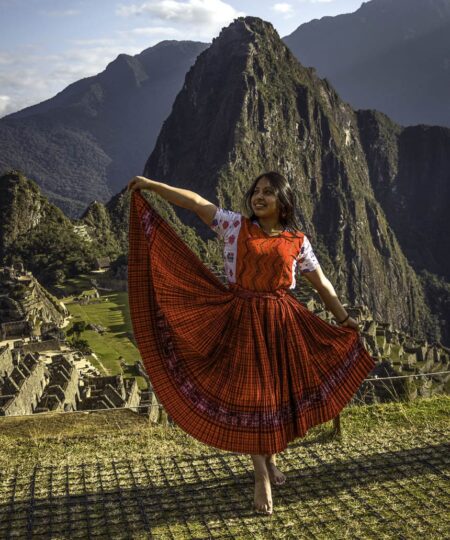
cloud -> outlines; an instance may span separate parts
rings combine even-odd
[[[70,42],[73,46],[63,53],[59,54],[39,54],[39,48],[31,54],[29,47],[20,47],[9,53],[1,52],[0,57],[0,64],[7,65],[8,69],[0,69],[0,86],[4,97],[9,97],[0,101],[0,117],[46,100],[53,96],[75,81],[94,75],[104,70],[109,63],[122,53],[133,55],[141,52],[143,47],[116,39],[110,38],[101,38],[92,40],[74,40]]]
[[[51,77],[62,85],[66,85],[76,80],[97,74],[105,69],[108,63],[114,60],[119,54],[123,53],[131,55],[141,53],[142,47],[121,43],[116,39],[112,39],[90,40],[76,40],[76,47],[69,50],[60,55],[58,61],[54,63],[51,73]]]
[[[88,39],[74,39],[68,40],[68,42],[78,46],[92,46],[90,45],[99,46],[106,46],[113,45],[118,41],[111,38],[90,38]]]
[[[10,96],[4,95],[0,95],[0,115],[2,115],[7,114],[8,109],[8,105],[9,105],[11,100]]]
[[[277,3],[272,6],[272,10],[282,14],[289,15],[293,14],[293,8],[291,4],[287,3]]]
[[[219,0],[154,0],[119,6],[117,12],[127,24],[104,37],[66,40],[67,49],[58,54],[48,54],[46,42],[37,42],[20,46],[8,51],[0,51],[0,85],[2,96],[0,103],[0,117],[46,100],[60,92],[70,84],[79,80],[99,73],[121,53],[135,55],[165,39],[190,40],[208,42],[237,17],[244,15],[228,4]],[[76,10],[58,10],[59,14]]]
[[[119,5],[116,11],[117,15],[125,17],[133,16],[151,19],[152,23],[156,22],[159,28],[167,22],[176,27],[180,25],[184,32],[185,39],[210,39],[218,34],[223,27],[231,23],[233,19],[246,14],[236,10],[230,5],[220,0],[154,0],[130,5]]]

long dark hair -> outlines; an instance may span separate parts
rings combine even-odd
[[[286,178],[278,172],[271,171],[260,174],[252,183],[245,194],[243,200],[243,206],[250,220],[258,220],[253,211],[251,204],[251,198],[254,192],[256,185],[261,178],[266,177],[269,181],[280,204],[280,214],[279,219],[281,224],[286,228],[301,231],[302,225],[296,214],[295,201],[294,193],[290,184]]]

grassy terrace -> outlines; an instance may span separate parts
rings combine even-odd
[[[88,355],[89,361],[104,375],[114,375],[122,373],[119,360],[121,356],[127,365],[123,372],[124,377],[135,377],[140,389],[147,387],[145,380],[135,369],[134,365],[140,357],[139,352],[132,340],[132,328],[129,311],[127,292],[107,292],[99,294],[101,302],[94,302],[83,305],[72,301],[80,290],[87,291],[92,289],[88,276],[83,276],[68,280],[58,292],[73,318],[66,331],[77,321],[83,321],[103,326],[107,331],[102,334],[89,329],[80,334],[80,338],[88,341],[90,347],[96,356]]]
[[[250,457],[210,448],[193,439],[178,428],[153,425],[130,411],[36,415],[30,417],[0,418],[0,538],[238,538],[242,539],[267,538],[374,538],[446,538],[450,536],[450,526],[445,508],[450,502],[448,481],[449,473],[450,397],[436,396],[404,404],[398,403],[348,407],[341,413],[342,439],[331,438],[331,422],[312,429],[304,439],[296,439],[278,458],[279,467],[288,475],[286,485],[273,488],[274,512],[272,516],[257,515],[252,511],[253,479]]]

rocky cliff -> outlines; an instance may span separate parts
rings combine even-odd
[[[242,211],[241,198],[253,178],[264,170],[277,169],[290,179],[297,195],[300,219],[315,248],[325,273],[329,276],[341,298],[368,305],[375,318],[391,322],[398,328],[419,335],[440,333],[427,304],[421,283],[403,251],[372,186],[369,167],[361,137],[358,116],[337,94],[327,81],[319,78],[313,69],[303,67],[282,41],[272,25],[257,18],[238,18],[214,40],[210,48],[201,53],[187,75],[182,89],[176,98],[171,114],[164,123],[155,147],[146,164],[144,175],[196,191],[223,206]],[[177,209],[186,222],[197,225],[203,234],[209,234],[194,215]]]
[[[450,282],[450,222],[448,218],[450,195],[450,129],[422,125],[403,128],[399,126],[383,114],[375,111],[358,111],[358,122],[360,137],[367,160],[371,182],[376,198],[380,203],[404,251],[414,268],[419,271],[424,269],[444,277]]]

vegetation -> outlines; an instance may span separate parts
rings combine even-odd
[[[38,281],[45,287],[60,284],[68,278],[84,273],[95,268],[95,260],[96,254],[92,246],[81,239],[70,229],[61,227],[57,222],[46,222],[18,238],[14,243],[14,251],[9,251],[5,258],[5,263],[8,265],[19,262],[23,263],[25,268],[31,271]]]

